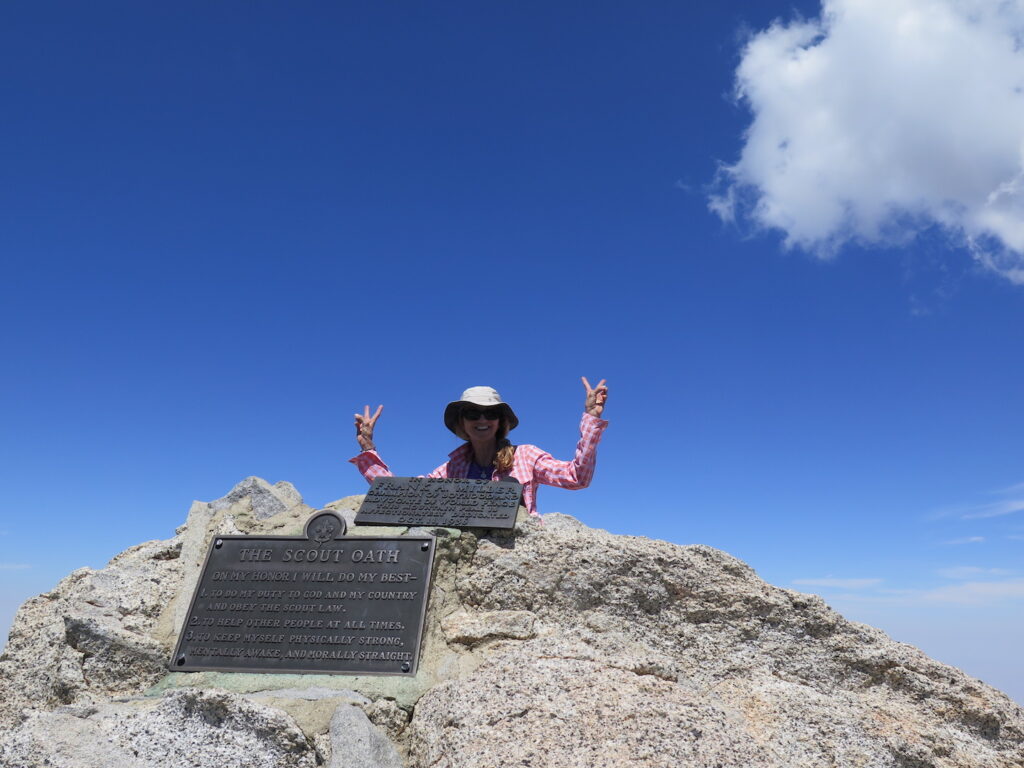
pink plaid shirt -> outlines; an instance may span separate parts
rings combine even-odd
[[[542,484],[574,490],[587,487],[592,479],[596,462],[596,449],[607,422],[584,412],[580,427],[581,436],[576,447],[575,458],[571,461],[560,461],[536,446],[527,444],[516,446],[511,472],[504,473],[494,472],[491,479],[495,481],[510,478],[518,480],[523,485],[523,503],[532,515],[537,515],[536,494],[538,485]],[[427,477],[432,478],[466,478],[472,458],[470,445],[466,443],[449,454],[449,461],[433,470]],[[349,460],[371,484],[375,477],[392,476],[391,471],[376,451],[366,451]]]

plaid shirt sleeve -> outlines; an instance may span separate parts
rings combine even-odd
[[[354,464],[370,485],[376,477],[393,476],[390,469],[375,450],[371,451],[365,451],[349,460],[350,463]],[[426,476],[430,478],[446,478],[450,476],[449,471],[453,464],[459,464],[458,457],[453,457],[453,459],[438,467]],[[465,472],[460,476],[457,471],[457,465],[452,476],[458,477],[465,476]]]
[[[581,437],[577,444],[574,459],[570,461],[560,461],[552,457],[549,453],[543,452],[537,456],[533,469],[533,478],[539,483],[569,489],[579,489],[587,487],[591,482],[596,464],[596,450],[604,429],[609,425],[607,421],[584,412],[580,426]]]
[[[365,451],[350,459],[349,462],[355,465],[368,483],[372,484],[374,478],[379,477],[392,476],[392,472],[376,451]]]
[[[428,474],[426,477],[436,479],[441,478],[441,479],[449,477],[449,462],[441,465]]]

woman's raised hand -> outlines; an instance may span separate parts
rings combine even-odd
[[[373,432],[375,424],[381,413],[384,405],[379,405],[371,418],[370,411],[370,405],[365,405],[363,414],[358,413],[354,414],[355,421],[356,437],[358,443],[363,451],[375,450],[375,446],[373,440]]]
[[[608,395],[608,389],[603,378],[596,387],[592,387],[585,376],[580,378],[586,389],[585,411],[589,414],[596,417],[600,417],[603,411]]]

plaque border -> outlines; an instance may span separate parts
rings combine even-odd
[[[180,656],[189,617],[193,612],[206,571],[218,541],[232,540],[273,541],[312,541],[308,536],[289,536],[277,535],[265,536],[232,534],[234,535],[216,535],[212,537],[189,604],[185,620],[180,630],[167,668],[173,672],[189,673],[214,672],[230,672],[246,674],[308,674],[374,677],[382,676],[415,677],[418,672],[426,622],[427,608],[432,590],[433,568],[436,552],[436,537],[429,535],[403,536],[385,536],[381,535],[359,536],[338,535],[332,541],[362,542],[373,541],[410,541],[427,542],[429,546],[426,567],[424,597],[419,614],[419,628],[414,662],[409,671],[382,671],[378,672],[313,669],[268,669],[257,667],[235,667],[203,666],[191,669],[189,663],[178,665],[177,660]],[[304,531],[308,529],[309,521],[325,513],[317,511],[304,523]],[[336,516],[342,520],[344,532],[344,518],[332,512]]]
[[[514,529],[518,519],[519,509],[523,502],[523,484],[514,478],[509,478],[497,481],[468,478],[437,478],[394,476],[381,476],[373,479],[370,490],[365,496],[356,512],[355,525],[365,526],[418,527],[428,528],[449,527],[461,530],[469,529],[510,531]],[[441,483],[453,481],[467,481],[473,483],[510,485],[514,483],[521,488],[515,508],[507,518],[498,520],[490,520],[484,525],[470,523],[456,524],[447,520],[428,520],[420,519],[415,522],[403,522],[396,516],[389,517],[382,513],[363,512],[367,499],[375,486],[389,480],[422,480]],[[369,519],[375,517],[386,519]]]

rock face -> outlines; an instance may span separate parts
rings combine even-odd
[[[280,710],[262,706],[232,694],[182,690],[158,699],[85,707],[64,707],[52,712],[31,715],[25,723],[0,744],[0,764],[7,766],[52,766],[56,768],[107,768],[114,766],[133,768],[221,766],[243,768],[314,768],[318,763],[315,751],[294,721]]]
[[[543,529],[524,525],[512,547],[484,540],[455,584],[466,611],[487,614],[528,611],[535,615],[536,638],[525,642],[497,641],[473,674],[435,687],[418,701],[407,739],[417,766],[499,765],[602,766],[720,765],[725,766],[1024,766],[1024,712],[1005,696],[909,646],[893,642],[878,630],[846,621],[817,598],[767,585],[745,564],[706,546],[679,547],[664,542],[613,536],[552,515]]]
[[[297,527],[313,512],[288,482],[272,486],[258,478],[246,478],[223,499],[207,504],[195,501],[184,525],[171,540],[146,542],[119,554],[101,571],[84,568],[74,571],[50,592],[27,601],[17,613],[0,664],[0,727],[9,727],[19,720],[22,708],[50,709],[62,705],[102,702],[112,696],[140,693],[165,676],[168,654],[182,622],[212,534],[268,532]],[[276,508],[276,515],[260,518],[261,514]]]
[[[544,526],[521,516],[514,533],[438,530],[437,562],[417,678],[166,673],[166,665],[211,536],[230,532],[297,534],[312,511],[290,485],[248,478],[218,502],[195,504],[174,539],[132,547],[100,571],[76,570],[51,592],[27,602],[17,616],[0,668],[0,766],[11,766],[370,766],[424,768],[656,766],[933,768],[1024,767],[1024,711],[1001,693],[871,628],[846,621],[817,598],[764,584],[747,565],[717,550],[607,534],[560,515],[546,515]],[[352,496],[330,505],[350,520],[359,499]]]

